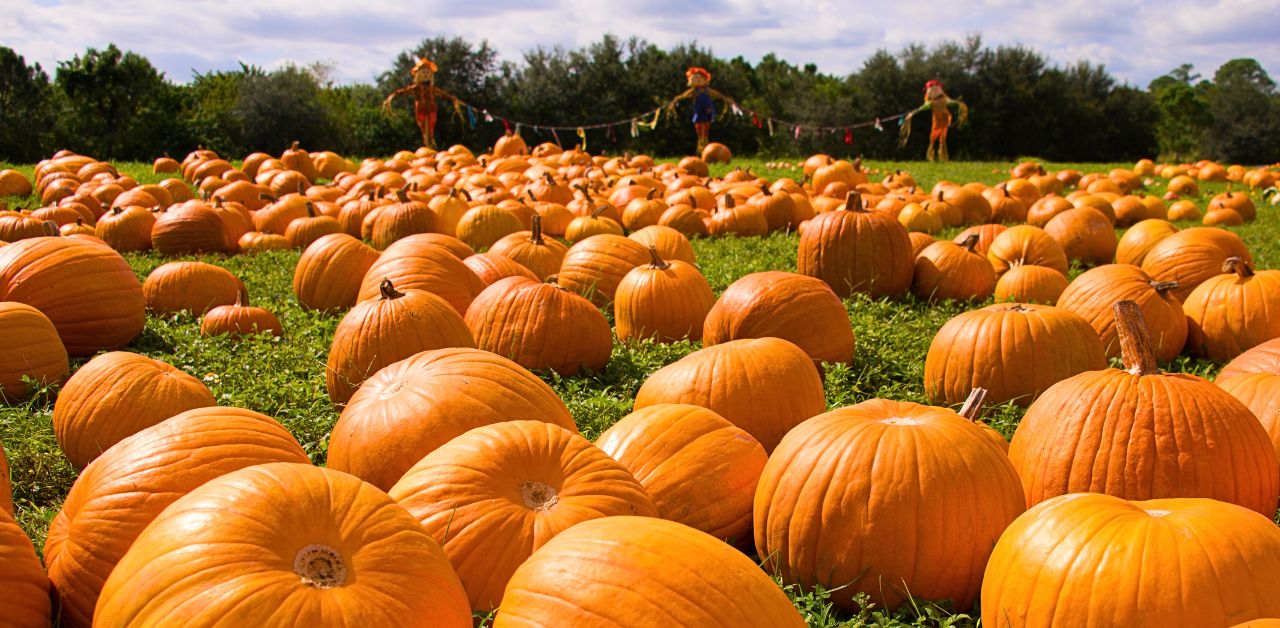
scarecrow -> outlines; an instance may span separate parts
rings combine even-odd
[[[954,104],[958,110],[957,126],[962,126],[967,122],[968,108],[962,101],[950,98],[945,92],[942,83],[937,80],[929,80],[924,87],[924,102],[919,108],[906,114],[901,121],[899,143],[900,148],[906,144],[911,132],[911,120],[915,114],[927,110],[932,111],[932,125],[927,158],[930,162],[936,159],[943,161],[949,160],[946,142],[948,130],[952,122],[952,117],[949,107]]]
[[[709,141],[710,126],[716,115],[716,110],[713,98],[718,98],[731,105],[735,104],[733,100],[710,87],[711,73],[702,67],[690,67],[686,72],[686,77],[689,88],[674,98],[668,105],[668,109],[673,111],[678,101],[693,98],[693,115],[692,119],[697,136],[697,149],[700,154]]]
[[[415,120],[421,130],[423,146],[434,149],[434,133],[438,115],[437,98],[443,98],[453,102],[455,106],[459,103],[457,98],[442,88],[435,85],[434,80],[438,68],[435,63],[424,57],[420,57],[410,71],[412,83],[394,91],[384,100],[383,109],[389,116],[392,101],[399,96],[413,94]]]

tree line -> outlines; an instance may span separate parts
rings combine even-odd
[[[1240,163],[1266,163],[1280,159],[1280,93],[1261,65],[1251,59],[1229,60],[1207,79],[1186,64],[1140,88],[1118,82],[1103,66],[1082,62],[1059,67],[1025,46],[985,46],[980,38],[873,53],[855,73],[843,76],[822,73],[813,65],[797,66],[770,54],[753,65],[740,57],[724,59],[693,43],[664,50],[642,39],[609,36],[579,49],[537,48],[515,61],[501,61],[490,43],[438,36],[402,53],[374,83],[335,84],[326,64],[289,65],[273,70],[243,64],[236,70],[198,73],[187,84],[169,81],[144,57],[111,45],[59,62],[52,76],[10,48],[0,47],[0,161],[31,162],[64,148],[106,159],[148,160],[165,153],[181,155],[200,145],[235,158],[257,150],[278,154],[295,139],[311,150],[333,150],[350,156],[386,155],[418,144],[409,99],[398,101],[390,117],[380,109],[385,94],[408,82],[413,59],[426,55],[440,65],[437,84],[466,101],[513,120],[573,125],[623,119],[659,106],[684,89],[686,66],[701,65],[714,73],[713,86],[762,116],[793,121],[810,128],[871,120],[918,107],[924,82],[941,79],[950,95],[965,100],[972,113],[968,126],[950,134],[952,158],[1001,160],[1030,155],[1057,161],[1128,160],[1146,156],[1183,160],[1205,157]],[[890,159],[920,159],[927,141],[927,117],[904,148],[897,147],[897,123],[833,133],[791,132],[745,116],[727,115],[716,121],[711,136],[742,154],[793,156],[822,152]],[[675,114],[633,137],[629,125],[587,131],[589,150],[681,156],[694,148],[687,102]],[[438,142],[485,148],[504,132],[502,125],[442,102]],[[577,135],[525,129],[521,132],[531,145],[545,141],[577,144]]]

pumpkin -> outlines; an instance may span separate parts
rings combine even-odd
[[[921,232],[909,232],[909,238],[912,249],[912,259],[914,260],[927,247],[938,240],[929,235]]]
[[[1242,507],[1206,499],[1160,499],[1131,501],[1100,494],[1074,494],[1053,498],[1027,511],[1010,525],[995,546],[984,575],[981,600],[983,626],[999,627],[1026,626],[1228,626],[1244,620],[1280,615],[1280,598],[1273,593],[1280,588],[1280,530],[1272,522]]]
[[[857,292],[865,293],[873,298],[902,296],[911,286],[913,271],[911,242],[904,227],[890,216],[879,212],[868,212],[861,208],[860,201],[854,196],[844,209],[820,214],[809,221],[801,232],[797,260],[798,273],[824,280],[841,299]]]
[[[1276,454],[1267,433],[1249,409],[1223,390],[1192,374],[1160,373],[1139,306],[1131,300],[1116,303],[1116,324],[1123,362],[1128,370],[1109,369],[1084,372],[1055,384],[1030,406],[1012,438],[1009,455],[1021,477],[1028,506],[1065,493],[1100,492],[1126,499],[1156,499],[1170,497],[1207,497],[1244,506],[1270,517],[1275,513],[1280,484]]]
[[[289,149],[286,149],[282,154],[280,160],[286,168],[297,171],[303,175],[309,182],[314,182],[320,178],[319,172],[311,155],[306,151],[299,147],[299,141],[294,141]]]
[[[936,234],[946,226],[941,217],[933,212],[925,205],[918,203],[909,203],[901,209],[897,216],[898,220],[908,232],[915,233]]]
[[[284,330],[275,314],[263,308],[250,306],[247,289],[241,286],[234,304],[214,306],[202,317],[200,329],[201,335],[206,336],[228,335],[235,339],[267,333],[279,338]]]
[[[1066,289],[1059,300],[1058,306],[1081,316],[1094,328],[1101,340],[1106,356],[1111,358],[1120,356],[1120,346],[1117,336],[1114,305],[1117,301],[1131,300],[1137,303],[1142,311],[1158,360],[1171,361],[1181,352],[1186,340],[1188,327],[1182,304],[1173,293],[1177,283],[1155,281],[1138,267],[1125,264],[1111,264],[1093,268],[1078,276]]]
[[[1068,280],[1062,273],[1047,267],[1032,265],[1023,265],[1010,268],[997,280],[994,292],[995,302],[1016,302],[1055,305],[1063,292],[1068,286]]]
[[[386,249],[390,244],[409,235],[433,232],[436,227],[435,215],[425,202],[411,199],[404,189],[396,191],[398,202],[380,207],[365,217],[362,227],[362,236],[367,231],[367,239],[371,240],[374,247],[380,250]]]
[[[1140,266],[1148,253],[1156,244],[1165,238],[1180,230],[1170,222],[1162,219],[1153,218],[1138,222],[1128,229],[1120,239],[1117,248],[1115,258],[1116,263]]]
[[[650,226],[657,225],[662,215],[668,207],[665,201],[660,198],[655,198],[657,190],[651,188],[645,198],[636,198],[627,203],[622,214],[622,224],[627,231],[635,231]]]
[[[768,271],[745,275],[728,287],[708,312],[703,327],[702,341],[706,347],[740,339],[775,337],[790,341],[807,353],[815,363],[852,363],[855,351],[855,337],[844,305],[827,284],[821,280],[797,274],[778,271]]]
[[[1033,201],[1027,206],[1028,210],[1025,221],[1028,225],[1043,228],[1058,214],[1076,207],[1069,199],[1052,194]]]
[[[358,298],[360,302],[381,298],[382,281],[389,280],[401,290],[420,290],[433,293],[448,302],[460,315],[465,313],[470,303],[485,287],[484,282],[448,249],[438,245],[424,245],[410,237],[390,245],[366,272],[361,282]]]
[[[302,254],[295,268],[292,284],[293,291],[300,305],[307,309],[326,311],[340,310],[353,306],[357,301],[361,279],[378,258],[379,253],[359,240],[343,232],[323,236],[311,243]]]
[[[0,170],[0,197],[9,196],[17,196],[22,197],[29,196],[34,190],[30,180],[24,174],[12,169]]]
[[[677,204],[673,203],[663,214],[660,218],[658,224],[672,228],[680,232],[687,237],[691,238],[709,235],[709,230],[701,212],[687,204]]]
[[[985,190],[982,194],[988,202],[992,209],[991,221],[999,223],[1022,223],[1028,221],[1028,208],[1019,197],[1011,196],[1006,189],[1006,185],[1002,184]]]
[[[142,285],[146,308],[156,314],[169,315],[184,311],[199,315],[216,306],[235,304],[244,283],[225,268],[202,262],[171,262],[159,266],[150,273]]]
[[[459,219],[455,229],[456,237],[474,249],[480,249],[489,247],[506,235],[520,231],[525,227],[513,213],[493,205],[480,205],[470,209]]]
[[[1219,225],[1226,226],[1239,226],[1244,224],[1244,220],[1235,210],[1224,208],[1210,210],[1204,215],[1202,223],[1208,226],[1215,226]]]
[[[1221,273],[1223,265],[1229,257],[1239,257],[1251,264],[1252,258],[1240,237],[1232,232],[1212,227],[1195,227],[1182,230],[1159,241],[1144,257],[1141,268],[1157,281],[1164,282],[1176,281],[1179,285],[1172,292],[1184,304],[1192,291],[1202,282]]]
[[[388,493],[418,520],[431,536],[439,540],[462,581],[474,611],[486,612],[498,607],[511,574],[534,551],[561,532],[584,520],[621,515],[656,516],[654,505],[639,482],[624,467],[576,433],[543,421],[527,420],[496,423],[472,429],[421,458]]]
[[[538,282],[538,279],[531,270],[510,258],[491,251],[468,256],[463,262],[487,286],[509,277],[520,277]]]
[[[857,610],[854,595],[865,592],[877,604],[893,610],[910,596],[951,600],[957,610],[967,610],[978,594],[982,573],[992,546],[1003,531],[1025,509],[1016,472],[1006,456],[982,432],[952,410],[905,402],[874,399],[821,414],[799,425],[784,437],[764,468],[754,502],[755,546],[767,569],[776,569],[784,582],[832,589],[832,602],[844,610]]]
[[[533,216],[531,231],[510,234],[497,241],[490,250],[491,253],[503,255],[515,261],[529,269],[538,281],[543,281],[558,272],[568,248],[558,241],[544,239],[542,235],[542,220],[540,216]]]
[[[388,251],[391,251],[393,255],[421,251],[423,246],[441,246],[460,260],[464,260],[468,257],[476,253],[470,246],[454,237],[437,233],[428,234],[416,234],[405,237],[388,247]]]
[[[1188,296],[1184,306],[1188,321],[1187,347],[1192,354],[1224,362],[1261,343],[1280,336],[1280,319],[1271,313],[1280,311],[1280,271],[1267,270],[1255,272],[1247,261],[1239,257],[1230,257],[1223,263],[1223,274],[1204,281]]]
[[[634,405],[635,410],[662,403],[685,403],[710,409],[749,433],[768,451],[772,451],[785,433],[799,423],[823,411],[826,406],[821,380],[808,354],[795,345],[782,339],[768,338],[735,340],[698,350],[654,372],[640,387]]]
[[[383,492],[345,473],[303,464],[271,463],[234,471],[206,483],[171,504],[141,534],[106,581],[93,618],[97,625],[145,625],[170,622],[179,612],[188,625],[238,624],[242,625],[339,624],[470,627],[472,623],[465,592],[440,547],[414,519]],[[207,579],[209,573],[223,574],[221,578]]]
[[[1102,213],[1091,207],[1080,207],[1057,214],[1044,228],[1045,232],[1059,242],[1068,258],[1090,265],[1110,263],[1116,256],[1117,242],[1114,228],[1109,220]]]
[[[467,311],[466,324],[475,338],[477,347],[511,359],[524,368],[535,370],[549,369],[564,375],[573,375],[583,369],[601,372],[609,360],[612,349],[612,338],[608,322],[597,308],[584,298],[556,285],[515,277],[498,281],[480,294]]]
[[[946,322],[933,338],[925,360],[924,383],[926,397],[933,403],[957,404],[963,401],[973,388],[987,388],[989,403],[1014,402],[1024,407],[1053,384],[1081,372],[1105,367],[1102,346],[1094,330],[1080,317],[1063,309],[1045,305],[1015,304],[994,305],[963,313]],[[1036,360],[1039,355],[1054,355],[1055,360]]]
[[[0,508],[0,589],[6,593],[0,600],[0,615],[7,625],[18,627],[38,627],[49,626],[51,619],[51,606],[49,596],[49,582],[31,541],[8,511]]]
[[[511,576],[493,628],[524,626],[630,626],[640,628],[678,626],[753,628],[801,628],[806,624],[781,589],[746,556],[709,535],[677,523],[649,517],[616,516],[590,520],[566,530],[534,552]]]
[[[689,264],[696,264],[696,258],[694,250],[687,237],[674,228],[658,225],[653,225],[629,234],[629,238],[647,247],[655,247],[663,259],[684,261]]]
[[[681,523],[733,543],[750,542],[753,496],[767,456],[762,446],[746,432],[710,410],[685,404],[658,404],[638,410],[621,419],[597,438],[596,443],[604,452],[627,468],[652,499],[658,516]]]
[[[633,268],[619,284],[615,296],[614,308],[617,338],[621,340],[653,338],[659,342],[671,342],[687,338],[695,341],[701,339],[705,319],[716,299],[706,278],[691,264],[677,260],[667,261],[662,258],[656,247],[650,246],[651,263]]]
[[[104,245],[78,238],[42,237],[20,241],[0,248],[0,301],[21,302],[40,310],[54,325],[70,356],[89,356],[101,350],[121,347],[131,342],[142,332],[145,322],[145,303],[141,285],[130,266],[118,253]]]
[[[1194,201],[1183,199],[1172,203],[1167,210],[1166,215],[1167,220],[1172,221],[1200,221],[1202,216],[1200,210]]]
[[[1209,213],[1219,210],[1231,210],[1241,217],[1242,221],[1250,222],[1256,219],[1256,208],[1248,193],[1242,192],[1227,191],[1213,197],[1208,204]]]
[[[1021,265],[1036,265],[1053,269],[1065,276],[1069,268],[1066,254],[1061,245],[1050,235],[1040,228],[1027,225],[1020,225],[1012,227],[1001,233],[992,241],[987,256],[997,275],[1002,275],[1011,267]]]
[[[991,244],[997,236],[1007,230],[1007,226],[999,224],[983,224],[972,226],[961,232],[953,239],[954,243],[963,245],[969,235],[978,234],[978,239],[974,247],[975,252],[985,256],[989,249]]]
[[[62,225],[59,230],[60,235],[66,237],[80,235],[84,235],[96,237],[96,231],[94,227],[84,223],[83,218],[76,218],[74,223]]]
[[[913,292],[921,299],[934,300],[984,300],[993,294],[997,276],[988,260],[974,250],[980,235],[975,233],[968,236],[963,244],[944,241],[929,245],[915,258],[914,267]]]
[[[609,217],[602,215],[613,207],[609,205],[601,205],[592,209],[588,215],[574,217],[566,227],[564,236],[571,244],[576,243],[594,235],[603,234],[623,235],[623,226]]]
[[[226,242],[222,220],[212,208],[200,203],[191,203],[172,207],[160,213],[152,227],[151,240],[154,250],[166,255],[181,255],[202,252],[222,252],[226,250]]]
[[[101,217],[95,226],[95,234],[115,250],[122,252],[150,250],[151,246],[151,232],[156,219],[152,213],[140,207],[121,208],[116,206]]]
[[[292,248],[288,239],[282,235],[254,231],[250,231],[241,236],[237,244],[241,252],[250,254],[271,251],[279,251],[288,250]]]
[[[62,623],[67,626],[90,626],[98,595],[111,571],[145,527],[172,502],[208,481],[241,468],[274,462],[310,463],[308,457],[292,435],[275,420],[252,411],[237,408],[213,407],[186,411],[123,439],[86,467],[71,488],[46,538],[44,557],[60,602]]]
[[[1263,426],[1280,456],[1280,375],[1269,373],[1244,373],[1225,376],[1219,375],[1214,383],[1248,407]]]
[[[538,377],[508,359],[486,351],[462,348],[424,351],[376,372],[353,394],[331,432],[327,461],[329,468],[349,472],[387,491],[426,454],[473,428],[510,420],[544,420],[576,433],[577,429],[567,408],[551,388]]]
[[[14,242],[26,239],[55,235],[56,230],[56,224],[52,230],[44,225],[44,222],[30,215],[14,215],[0,215],[0,241],[9,242]]]
[[[311,243],[324,236],[343,232],[342,225],[333,217],[320,214],[313,203],[309,202],[305,204],[307,215],[293,220],[286,227],[284,235],[294,249],[304,250],[309,247]]]
[[[448,302],[433,293],[414,289],[398,290],[390,279],[384,279],[380,287],[380,298],[360,302],[345,315],[335,331],[326,369],[326,386],[331,401],[339,405],[344,404],[366,379],[384,367],[422,351],[450,347],[475,347],[476,343],[462,318]]]
[[[612,303],[618,286],[629,271],[651,259],[647,247],[635,241],[619,235],[601,234],[574,244],[566,253],[557,277],[558,284],[587,298],[596,305],[603,307]]]
[[[1273,339],[1261,343],[1242,353],[1225,365],[1217,377],[1221,379],[1248,373],[1270,373],[1280,375],[1280,339]]]
[[[68,355],[52,322],[40,311],[26,304],[13,302],[0,302],[0,398],[12,401],[23,399],[33,392],[22,378],[29,378],[43,385],[59,383],[69,375]],[[8,477],[6,468],[0,475],[7,482]],[[7,492],[0,490],[0,500],[7,496]]]
[[[111,352],[99,355],[82,366],[70,377],[58,396],[54,406],[52,421],[55,436],[65,456],[77,468],[82,468],[108,448],[128,436],[184,411],[217,405],[210,390],[199,380],[169,364],[140,355],[126,352]]]

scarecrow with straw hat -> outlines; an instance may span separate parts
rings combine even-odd
[[[904,116],[900,123],[899,148],[905,146],[911,132],[911,121],[914,114],[927,110],[932,111],[932,126],[930,136],[930,143],[927,153],[928,161],[940,160],[945,161],[949,160],[946,141],[948,130],[952,122],[952,117],[949,106],[956,105],[959,119],[956,126],[962,126],[967,122],[968,108],[962,101],[950,98],[945,92],[942,83],[935,79],[927,82],[924,88],[924,102],[920,107]]]
[[[424,57],[420,57],[410,71],[413,83],[394,91],[384,100],[383,109],[389,115],[392,101],[399,96],[412,94],[415,102],[414,106],[415,120],[421,130],[423,146],[434,149],[434,133],[438,115],[437,99],[442,97],[458,104],[458,99],[447,91],[435,85],[434,80],[438,68],[435,63]]]
[[[718,98],[730,104],[734,104],[733,100],[710,87],[711,73],[703,67],[689,67],[686,73],[686,78],[689,88],[671,100],[667,108],[673,112],[677,102],[682,100],[692,98],[694,107],[692,119],[697,136],[697,149],[700,154],[709,141],[710,126],[716,115],[716,110],[713,98]]]

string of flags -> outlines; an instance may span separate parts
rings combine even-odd
[[[633,139],[645,131],[652,130],[657,127],[667,107],[661,106],[637,115],[618,120],[578,125],[540,124],[513,120],[489,110],[455,98],[453,103],[456,117],[473,129],[477,127],[479,121],[486,123],[501,122],[505,132],[518,134],[524,129],[550,134],[556,144],[562,145],[559,131],[573,132],[578,138],[585,151],[588,131],[604,130],[607,139],[614,144],[618,141],[617,128],[626,128]],[[878,132],[884,132],[886,123],[898,122],[900,126],[910,111],[863,121],[834,126],[805,124],[764,115],[731,101],[728,112],[736,117],[749,117],[752,126],[766,131],[772,137],[777,131],[790,132],[796,140],[804,134],[820,135],[825,134],[833,135],[842,134],[843,144],[854,145],[854,129],[871,128]]]

